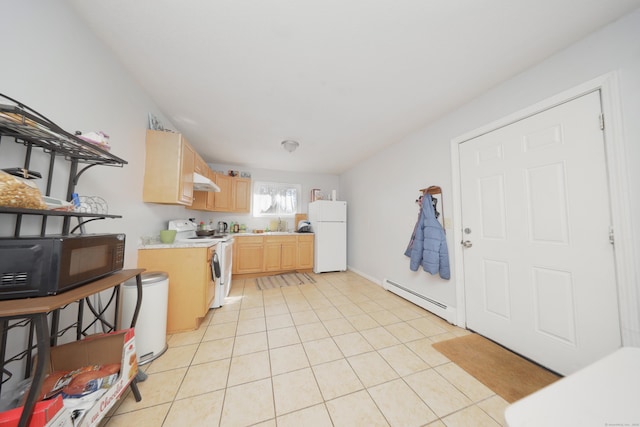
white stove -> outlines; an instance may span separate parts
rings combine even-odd
[[[212,274],[216,281],[216,289],[214,298],[212,302],[211,308],[217,308],[224,305],[225,299],[230,294],[232,274],[233,236],[224,234],[202,237],[196,235],[197,224],[189,219],[184,220],[173,220],[168,222],[168,229],[177,231],[176,236],[176,242],[191,243],[202,243],[219,244],[213,257],[211,266]],[[217,269],[220,275],[216,274]]]

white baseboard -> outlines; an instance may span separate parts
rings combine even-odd
[[[455,324],[456,320],[456,312],[455,308],[433,299],[419,294],[416,292],[394,281],[385,278],[382,283],[383,288],[417,305],[442,318],[451,324]]]

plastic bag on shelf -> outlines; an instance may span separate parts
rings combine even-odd
[[[38,209],[48,209],[46,204],[39,189],[32,181],[11,175],[3,171],[0,171],[0,206],[15,208]]]
[[[78,135],[78,138],[95,145],[107,151],[111,149],[109,142],[109,135],[108,135],[101,131],[96,132],[91,132],[85,133]]]

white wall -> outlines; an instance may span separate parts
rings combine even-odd
[[[99,42],[66,2],[40,0],[12,1],[10,6],[3,6],[0,16],[0,38],[3,42],[0,69],[0,92],[25,104],[41,113],[69,132],[101,130],[109,134],[113,153],[129,162],[122,168],[95,166],[82,175],[76,191],[81,195],[95,195],[104,198],[109,206],[109,213],[123,215],[122,219],[95,221],[87,225],[87,233],[122,232],[127,235],[125,268],[135,268],[137,264],[137,245],[139,237],[145,235],[157,235],[170,219],[198,216],[182,207],[142,203],[145,136],[149,112],[155,114],[167,128],[174,128],[151,99],[132,78],[104,45]],[[253,179],[278,180],[303,184],[303,206],[305,210],[310,188],[321,188],[327,191],[338,188],[338,177],[334,175],[288,174],[272,171],[254,170]],[[22,166],[24,159],[24,148],[9,138],[3,138],[0,144],[0,167]],[[55,169],[53,197],[65,198],[68,173],[67,163],[58,159]],[[38,234],[40,230],[40,217],[23,217],[23,234]],[[11,236],[15,220],[13,215],[0,215],[0,236]],[[35,150],[31,168],[46,173],[47,160],[40,150]],[[24,338],[10,336],[8,354],[23,346]],[[61,221],[49,219],[50,232],[60,232]],[[2,390],[8,390],[20,379],[18,374]],[[75,315],[64,312],[62,323]],[[214,213],[215,220],[229,220]],[[70,340],[65,337],[61,342]]]
[[[144,165],[144,143],[149,111],[155,114],[168,124],[153,102],[105,47],[99,42],[65,2],[38,1],[13,2],[4,8],[0,18],[0,39],[4,40],[2,65],[0,69],[0,92],[18,100],[48,117],[64,129],[71,132],[78,130],[83,132],[101,130],[110,135],[112,153],[129,162],[123,168],[105,167],[93,167],[81,176],[77,190],[80,195],[95,195],[104,198],[109,206],[109,213],[123,215],[122,219],[95,221],[87,225],[87,232],[124,232],[127,236],[125,267],[136,267],[138,237],[143,233],[162,229],[167,219],[182,215],[183,208],[146,204],[141,202]],[[0,147],[0,167],[20,166],[24,160],[22,147],[3,137]],[[64,198],[66,194],[66,174],[56,174],[53,196]],[[0,231],[4,234],[13,221],[10,215],[0,215]],[[30,226],[39,227],[39,217],[29,217],[24,231],[28,234]],[[32,169],[46,172],[46,166],[37,160]],[[59,159],[55,171],[65,171],[65,162]],[[41,150],[33,150],[36,156],[42,159]]]
[[[239,220],[240,215],[206,214],[181,207],[142,203],[142,190],[144,167],[144,144],[149,112],[158,116],[166,128],[174,128],[149,97],[133,79],[110,52],[90,31],[66,3],[34,0],[13,3],[0,14],[0,39],[7,41],[3,47],[3,61],[0,67],[0,92],[20,101],[48,117],[67,131],[103,131],[110,135],[111,152],[129,162],[123,168],[93,167],[81,176],[77,190],[80,195],[95,195],[104,198],[109,206],[109,213],[123,215],[122,219],[95,221],[87,225],[87,232],[124,232],[127,236],[125,268],[134,268],[137,263],[137,245],[139,237],[145,235],[157,235],[170,219],[192,217],[204,220]],[[305,213],[311,188],[321,188],[328,192],[338,188],[338,175],[284,173],[265,170],[250,170],[253,179],[298,183],[302,185],[302,208]],[[22,166],[24,159],[24,148],[10,139],[3,138],[0,148],[0,167]],[[66,197],[67,164],[60,159],[56,164],[53,197]],[[0,215],[0,235],[12,235],[14,221],[12,215]],[[24,233],[39,233],[40,221],[39,217],[24,217]],[[33,170],[47,171],[47,160],[40,150],[34,150]],[[242,221],[259,226],[268,222],[245,217]],[[227,165],[211,165],[223,170],[239,168]],[[50,220],[51,231],[55,230],[56,220]],[[295,162],[295,152],[290,155]]]
[[[123,168],[93,167],[81,176],[77,191],[81,195],[96,195],[106,199],[110,213],[122,215],[122,219],[95,221],[87,225],[87,232],[124,232],[127,236],[125,268],[136,267],[138,237],[146,232],[163,228],[166,219],[182,215],[183,208],[145,204],[141,202],[144,165],[144,143],[149,111],[153,113],[169,124],[153,102],[105,47],[94,36],[65,2],[52,2],[44,0],[29,0],[3,4],[0,20],[0,38],[3,42],[0,70],[0,92],[25,104],[41,113],[69,132],[102,130],[111,136],[112,153],[129,162]],[[0,145],[0,167],[22,166],[24,160],[24,148],[9,138],[2,138]],[[69,164],[61,158],[56,162],[52,196],[65,198]],[[13,355],[25,347],[26,337],[21,335],[19,329],[13,329],[9,335],[7,343],[7,355]],[[23,220],[23,234],[38,234],[40,230],[40,218],[27,216]],[[46,159],[41,150],[35,149],[31,169],[40,171],[45,175],[48,169]],[[0,236],[9,236],[13,233],[14,216],[1,214],[0,219]],[[22,375],[18,374],[24,359],[9,367],[16,375],[3,386],[3,393],[13,388]],[[61,315],[61,326],[69,325],[75,318],[73,305]],[[50,218],[48,232],[61,232],[61,222]],[[62,343],[75,339],[74,333],[68,333],[58,342]]]
[[[523,73],[499,85],[482,96],[433,123],[428,125],[340,176],[340,189],[350,208],[348,263],[351,268],[379,281],[390,278],[450,306],[456,306],[455,276],[448,282],[422,271],[410,272],[408,259],[403,254],[416,221],[418,209],[414,201],[419,194],[417,190],[434,184],[443,188],[445,218],[451,218],[452,206],[450,143],[452,139],[608,72],[615,71],[619,74],[620,93],[624,118],[623,129],[630,173],[631,191],[629,195],[631,208],[636,218],[640,217],[640,143],[640,43],[640,9],[606,27]],[[635,222],[632,241],[636,242],[635,253],[640,239],[640,229]],[[454,265],[452,245],[452,231],[447,229],[449,250]]]

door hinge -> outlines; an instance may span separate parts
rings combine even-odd
[[[604,116],[605,115],[601,114],[599,116],[599,121],[600,129],[603,130],[604,130],[605,126]]]
[[[612,226],[610,226],[609,229],[609,240],[612,245],[615,243],[614,235],[614,231]]]

